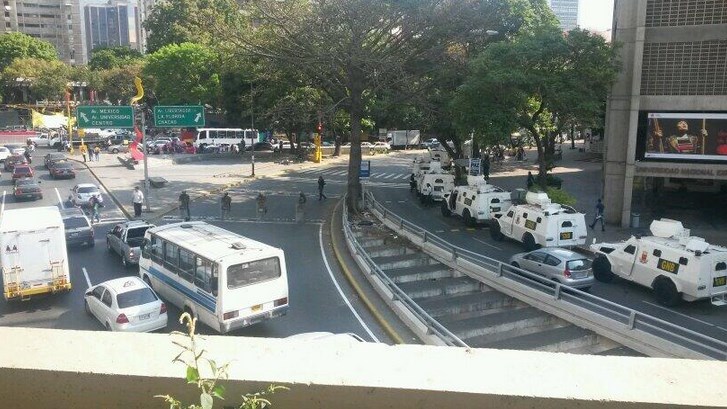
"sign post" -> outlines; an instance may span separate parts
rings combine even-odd
[[[204,106],[155,106],[153,110],[154,114],[154,127],[188,128],[200,127],[204,127],[205,123]]]
[[[471,158],[469,161],[469,175],[472,176],[480,176],[481,174],[481,159],[479,158]]]
[[[76,111],[77,126],[79,129],[90,128],[134,128],[134,118],[132,106],[77,106]]]

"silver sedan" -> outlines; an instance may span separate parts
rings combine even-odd
[[[588,291],[593,284],[594,280],[591,264],[591,260],[580,254],[570,250],[556,247],[550,247],[513,255],[510,260],[511,265],[544,277],[550,280],[555,281],[563,285]]]

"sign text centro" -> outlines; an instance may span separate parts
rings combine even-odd
[[[203,127],[205,124],[204,107],[200,106],[154,106],[154,123],[156,127]]]
[[[78,128],[133,128],[134,125],[133,110],[131,106],[78,106],[76,110],[77,124]]]

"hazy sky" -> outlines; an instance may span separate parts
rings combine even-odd
[[[579,0],[579,14],[578,23],[581,28],[597,31],[603,31],[611,29],[612,23],[614,0]]]

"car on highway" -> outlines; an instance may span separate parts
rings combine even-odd
[[[72,179],[76,177],[76,173],[73,165],[71,162],[63,161],[54,162],[50,168],[49,172],[51,177],[54,179],[61,179],[68,178]]]
[[[0,162],[4,162],[11,154],[10,150],[6,147],[2,146],[4,147],[0,147]]]
[[[15,184],[13,191],[13,194],[15,201],[28,200],[39,200],[43,198],[43,194],[38,181],[32,178],[26,178],[22,179],[18,179]]]
[[[17,165],[24,165],[28,163],[26,158],[22,155],[12,155],[8,157],[7,157],[4,163],[4,170],[9,172],[13,171],[14,167]]]
[[[374,150],[383,152],[387,152],[391,150],[391,147],[389,143],[379,141],[381,142],[375,142],[372,147]]]
[[[264,141],[262,142],[256,142],[254,145],[254,150],[257,151],[273,151],[277,149],[269,142]],[[245,150],[247,151],[251,151],[253,146],[249,145],[250,146],[246,146]]]
[[[17,181],[18,179],[29,178],[34,178],[34,173],[32,167],[23,164],[19,164],[14,166],[12,173],[12,180]]]
[[[107,152],[109,152],[115,154],[121,153],[125,153],[129,152],[129,146],[128,142],[127,144],[122,143],[120,144],[115,144],[111,145],[106,148]]]
[[[26,146],[21,144],[9,144],[4,146],[9,150],[12,155],[24,155],[24,154],[26,150]]]
[[[53,152],[55,153],[49,153],[45,155],[44,160],[45,167],[49,170],[52,165],[52,164],[56,162],[67,161],[67,156],[63,153],[57,152]]]
[[[440,146],[441,145],[439,141],[435,138],[431,138],[426,140],[422,143],[422,147],[425,148],[436,148]]]
[[[510,265],[517,267],[561,284],[567,286],[580,289],[584,291],[588,291],[594,282],[591,260],[581,254],[567,249],[556,247],[547,247],[528,252],[520,253],[513,255],[510,259]]]
[[[121,260],[122,266],[127,267],[134,265],[138,265],[141,253],[141,244],[143,244],[145,232],[149,229],[156,226],[140,220],[134,220],[117,224],[113,229],[108,232],[106,236],[107,250],[120,256]]]
[[[95,234],[94,229],[90,221],[83,211],[77,208],[70,208],[61,210],[61,214],[65,230],[66,244],[68,246],[74,246],[87,245],[91,247],[95,246]]]
[[[96,185],[88,183],[82,183],[74,186],[71,190],[71,195],[69,199],[73,206],[80,207],[87,207],[92,196],[97,195],[101,195],[100,189]]]
[[[167,307],[147,284],[138,277],[133,276],[114,279],[101,283],[88,289],[84,297],[84,306],[87,313],[97,318],[108,331],[147,332],[165,328],[168,320]]]

